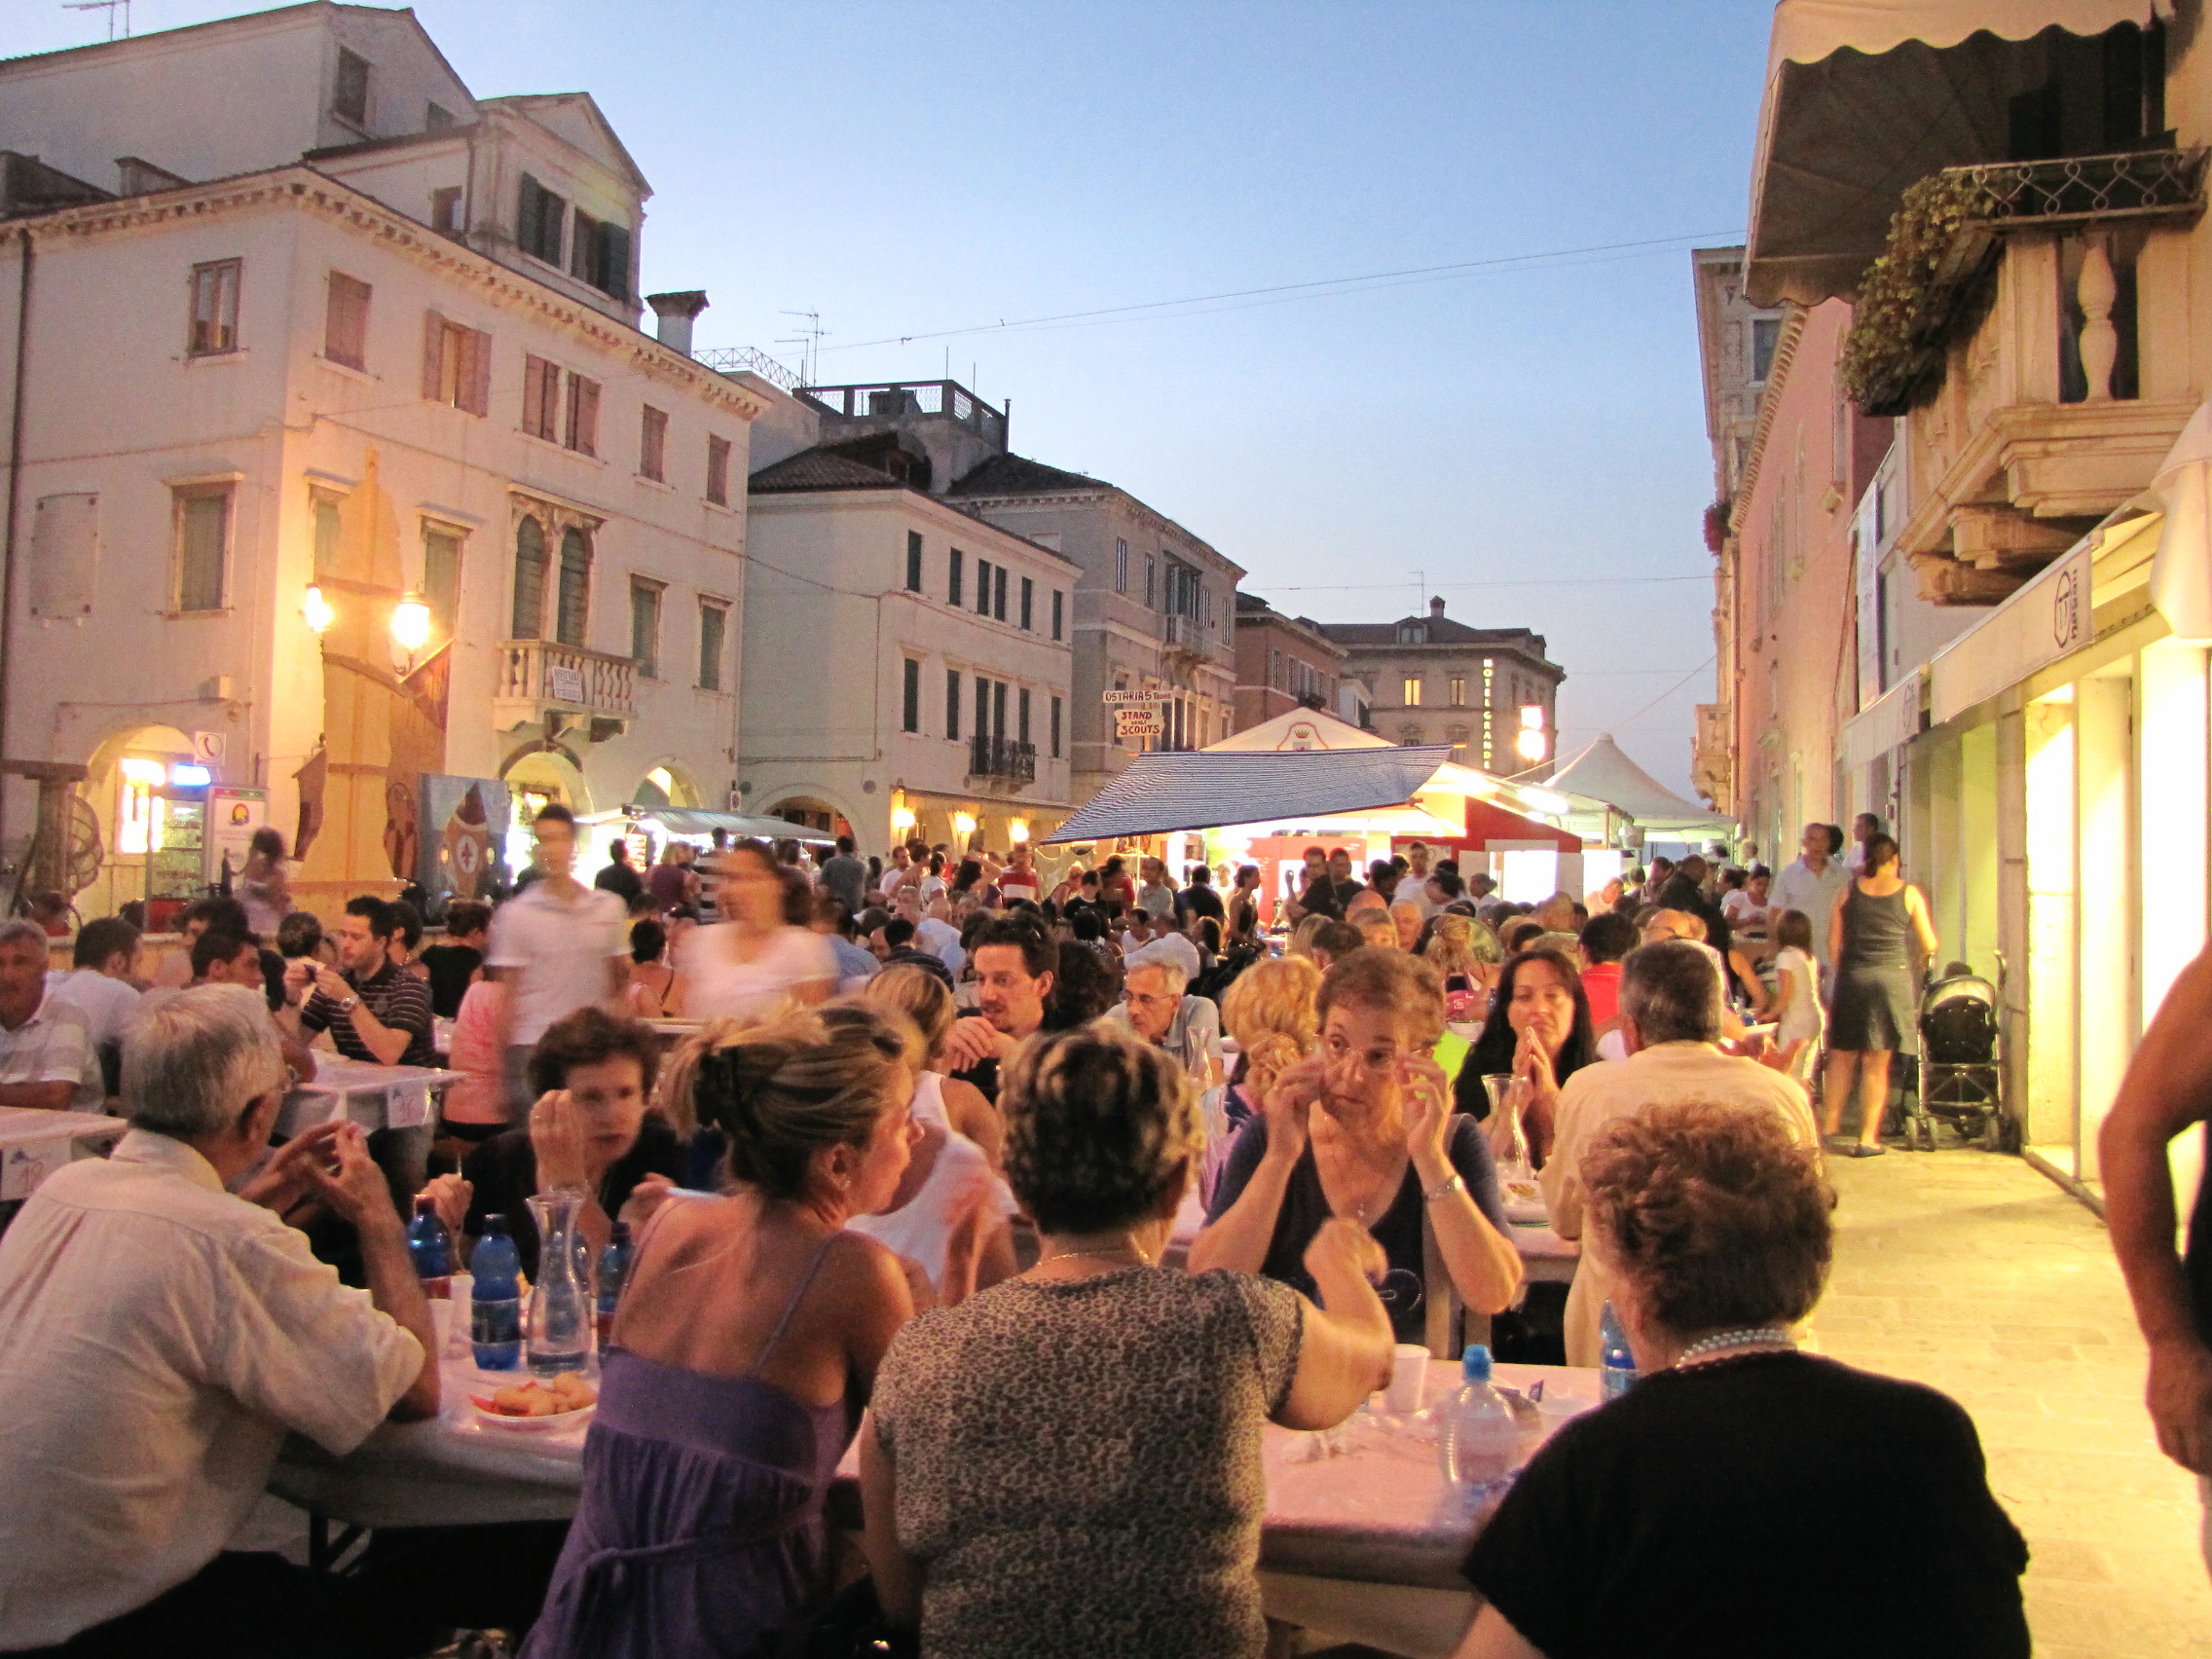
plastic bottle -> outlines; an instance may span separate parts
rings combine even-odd
[[[472,1285],[471,1334],[476,1363],[482,1371],[503,1371],[520,1369],[523,1351],[523,1305],[520,1290],[520,1258],[503,1214],[487,1217],[485,1230],[470,1259]]]
[[[596,1291],[598,1343],[603,1353],[608,1346],[615,1313],[634,1254],[630,1226],[617,1220],[611,1227],[609,1242],[600,1257]]]
[[[1626,1393],[1637,1381],[1639,1374],[1636,1360],[1611,1303],[1607,1301],[1604,1306],[1601,1327],[1601,1384],[1603,1401],[1611,1401]]]
[[[453,1253],[449,1236],[431,1198],[418,1196],[407,1233],[409,1251],[426,1296],[433,1299],[450,1298]]]
[[[1470,1345],[1462,1354],[1463,1384],[1436,1409],[1439,1465],[1447,1486],[1472,1501],[1509,1479],[1519,1456],[1520,1432],[1509,1405],[1491,1385],[1492,1356],[1486,1345]]]

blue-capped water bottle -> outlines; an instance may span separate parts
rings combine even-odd
[[[1638,1379],[1637,1361],[1609,1299],[1604,1306],[1601,1326],[1601,1384],[1603,1401],[1611,1401],[1626,1393]]]
[[[519,1370],[523,1355],[523,1311],[520,1258],[503,1214],[487,1217],[484,1233],[471,1256],[472,1289],[471,1334],[477,1367],[486,1371]]]
[[[630,1225],[616,1220],[611,1226],[609,1241],[599,1260],[596,1292],[598,1345],[603,1354],[608,1347],[616,1310],[634,1254]]]
[[[1463,1384],[1436,1408],[1438,1459],[1446,1485],[1469,1502],[1504,1482],[1510,1475],[1518,1458],[1520,1432],[1510,1407],[1491,1384],[1492,1357],[1487,1345],[1469,1345],[1462,1353]]]

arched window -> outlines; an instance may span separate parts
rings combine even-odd
[[[544,532],[535,517],[524,517],[517,527],[512,636],[519,641],[541,638],[547,560]]]
[[[590,544],[582,531],[571,527],[564,533],[561,549],[557,602],[556,638],[561,644],[576,646],[584,645],[587,627],[591,556]]]

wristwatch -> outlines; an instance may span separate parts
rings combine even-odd
[[[1456,1170],[1449,1178],[1423,1193],[1424,1203],[1432,1203],[1455,1191],[1462,1191],[1466,1188],[1463,1176]]]
[[[359,1005],[361,1000],[357,994],[350,994],[336,1004],[340,1012],[350,1013]]]

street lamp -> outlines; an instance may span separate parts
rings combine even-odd
[[[978,822],[973,814],[964,812],[954,814],[953,823],[956,833],[964,840],[975,833]]]
[[[1543,727],[1544,711],[1542,705],[1526,705],[1519,710],[1520,728],[1516,736],[1516,753],[1522,758],[1532,763],[1544,760],[1548,752],[1548,739]]]
[[[306,589],[301,608],[303,616],[311,630],[319,638],[331,627],[335,619],[335,612],[317,585],[311,585]]]
[[[428,608],[418,593],[411,591],[404,595],[394,609],[390,625],[393,641],[409,653],[410,659],[429,642],[431,628],[431,617]]]
[[[1028,842],[1030,835],[1030,828],[1025,820],[1015,819],[1011,822],[1009,828],[1009,837],[1012,842],[1017,845]]]

